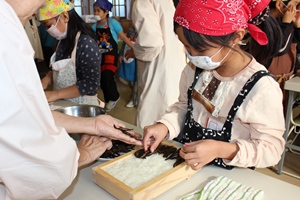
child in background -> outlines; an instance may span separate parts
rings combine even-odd
[[[136,60],[133,58],[126,59],[124,55],[130,48],[125,42],[123,42],[119,53],[120,55],[119,60],[120,64],[119,68],[118,75],[122,81],[123,81],[128,85],[129,85],[131,89],[131,93],[130,96],[131,100],[126,104],[126,107],[130,108],[135,106],[138,102],[137,84],[136,83],[137,79],[137,75]],[[126,34],[130,41],[134,44],[137,37],[137,33],[134,27],[135,26],[131,26],[128,30]]]
[[[103,103],[97,98],[100,80],[100,76],[101,54],[98,48],[97,39],[91,29],[82,19],[77,13],[74,8],[74,5],[67,0],[63,0],[57,1],[47,0],[47,6],[45,6],[39,10],[39,19],[42,25],[44,25],[51,36],[58,40],[58,44],[55,52],[50,59],[50,65],[52,69],[42,80],[42,85],[44,89],[53,84],[53,91],[45,91],[48,102],[52,102],[62,99],[68,99],[68,100],[78,104],[88,104],[103,107]]]
[[[230,170],[234,166],[243,167],[267,167],[277,164],[285,147],[285,142],[282,136],[285,129],[284,117],[282,110],[282,93],[278,84],[265,67],[256,61],[254,57],[243,51],[239,45],[247,31],[261,45],[274,44],[278,41],[267,37],[264,31],[249,21],[257,15],[268,16],[268,5],[271,0],[250,0],[246,1],[240,0],[232,4],[232,1],[224,1],[212,0],[208,1],[180,0],[174,16],[175,25],[174,29],[179,38],[186,48],[186,54],[191,62],[185,68],[182,74],[180,84],[180,94],[178,102],[169,107],[164,116],[153,125],[144,128],[144,137],[143,142],[145,151],[149,147],[152,153],[164,138],[175,139],[183,144],[180,155],[192,169],[197,170],[208,164],[219,166]],[[279,25],[271,23],[266,28]],[[265,21],[264,17],[258,18]],[[193,12],[189,12],[192,8]]]
[[[118,61],[118,36],[131,48],[133,47],[132,43],[126,36],[123,31],[121,24],[116,20],[108,16],[113,6],[108,0],[98,0],[93,4],[94,14],[95,18],[97,22],[91,26],[99,39],[99,48],[103,50],[102,58],[101,69],[101,76],[100,85],[103,92],[105,102],[106,102],[105,108],[107,112],[114,108],[120,97],[115,80],[115,73],[117,69]]]

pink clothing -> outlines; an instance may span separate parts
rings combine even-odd
[[[224,160],[225,164],[234,166],[245,167],[253,166],[260,167],[265,167],[275,165],[280,159],[284,148],[285,142],[282,136],[284,132],[285,127],[282,104],[282,93],[277,82],[268,76],[260,79],[249,94],[239,109],[236,115],[233,123],[232,132],[231,143],[237,143],[240,149],[232,161]],[[222,77],[215,71],[206,71],[201,74],[198,81],[209,80],[205,77],[211,75],[211,80],[218,80],[222,82],[220,84],[225,88],[218,92],[224,95],[217,96],[217,91],[211,103],[215,104],[215,111],[212,113],[208,112],[202,104],[193,99],[193,104],[194,108],[193,113],[194,119],[204,127],[207,127],[207,122],[209,118],[217,120],[223,124],[236,97],[248,79],[256,72],[260,70],[265,70],[265,67],[260,64],[253,58],[248,66],[233,77]],[[180,84],[180,94],[179,101],[169,107],[165,115],[159,121],[167,126],[169,130],[170,140],[177,136],[184,125],[185,116],[187,111],[187,91],[194,79],[195,70],[189,63],[185,68],[182,74]],[[200,84],[196,83],[195,89],[202,88],[196,86]],[[206,85],[205,81],[199,85]]]

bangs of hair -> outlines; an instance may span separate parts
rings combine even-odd
[[[183,27],[183,33],[185,37],[191,46],[200,52],[201,52],[207,49],[208,48],[215,48],[217,47],[212,44],[218,44],[218,45],[231,48],[232,47],[228,45],[229,41],[233,39],[235,34],[235,32],[232,33],[227,35],[221,36],[214,36],[204,35],[188,29]],[[174,22],[174,32],[176,28],[180,26],[178,23]]]

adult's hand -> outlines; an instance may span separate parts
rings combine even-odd
[[[116,127],[121,127],[125,128],[125,125],[115,120],[115,119],[108,115],[97,115],[99,116],[95,117],[95,134],[101,136],[102,136],[115,140],[120,140],[126,143],[137,145],[142,145],[142,143],[141,141],[134,138],[134,137],[139,138],[143,138],[142,137],[140,134],[130,131],[128,131],[133,137],[131,137],[125,134],[121,131],[115,128]]]
[[[80,157],[78,162],[78,166],[80,167],[84,165],[88,164],[98,159],[104,152],[112,147],[112,142],[108,138],[95,136],[85,135],[83,135],[77,145],[78,149],[78,150],[80,153]]]
[[[119,128],[120,127],[125,128],[124,124],[117,121],[109,115],[99,115],[95,117],[76,117],[67,115],[56,111],[52,111],[55,121],[56,125],[59,126],[64,127],[69,134],[76,133],[82,133],[96,136],[100,137],[104,137],[115,140],[120,140],[126,143],[137,145],[142,145],[142,141],[135,139],[136,138],[141,138],[143,137],[139,134],[131,131],[127,131],[132,135],[134,135],[134,137],[129,136],[125,134],[120,130],[116,129],[115,127]]]

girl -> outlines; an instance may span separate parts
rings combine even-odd
[[[124,42],[123,42],[119,53],[120,55],[119,60],[120,64],[118,72],[118,77],[119,75],[120,80],[130,87],[131,91],[130,97],[131,99],[126,105],[127,109],[136,106],[138,103],[137,82],[137,74],[136,59],[133,58],[127,59],[124,56],[126,52],[130,47]],[[132,43],[135,43],[138,34],[134,27],[135,26],[133,26],[128,29],[126,36],[129,38]]]
[[[245,167],[265,167],[274,165],[280,160],[284,147],[284,140],[282,136],[285,129],[282,107],[282,94],[276,81],[270,76],[265,67],[260,64],[249,54],[241,50],[239,44],[246,32],[246,27],[253,38],[261,45],[271,44],[276,41],[267,38],[265,33],[253,24],[248,23],[252,16],[268,14],[264,8],[268,5],[269,0],[254,1],[246,1],[242,0],[234,1],[224,1],[212,0],[208,1],[180,0],[174,16],[175,30],[179,38],[186,48],[186,54],[191,62],[187,65],[182,74],[180,85],[180,91],[179,101],[167,109],[167,113],[154,125],[145,127],[143,143],[146,150],[149,145],[152,152],[164,138],[172,139],[174,138],[184,144],[179,154],[192,169],[198,170],[209,163],[229,169],[234,166]]]
[[[48,102],[55,101],[61,99],[67,99],[75,103],[97,105],[103,106],[97,97],[97,93],[100,81],[100,72],[101,54],[97,46],[97,42],[93,32],[80,17],[73,8],[73,5],[68,0],[57,2],[47,0],[46,6],[39,10],[39,19],[43,25],[47,28],[48,33],[59,41],[56,51],[51,58],[50,63],[52,70],[42,80],[43,88],[45,89],[53,82],[54,91],[45,91]]]
[[[123,31],[122,27],[119,22],[112,18],[108,17],[109,12],[113,6],[108,0],[97,0],[93,5],[95,18],[97,21],[92,27],[97,36],[99,40],[99,47],[104,53],[103,54],[101,66],[101,86],[106,104],[105,107],[107,112],[114,108],[116,104],[120,97],[117,88],[115,80],[115,73],[117,69],[118,59],[118,36],[131,48],[133,47],[132,43],[126,36]]]

